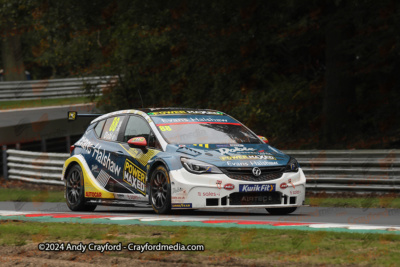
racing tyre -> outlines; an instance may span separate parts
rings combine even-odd
[[[266,208],[267,212],[272,215],[286,215],[292,213],[297,210],[297,207],[293,207],[289,208]]]
[[[74,165],[69,171],[66,180],[66,201],[68,206],[70,210],[75,211],[93,211],[96,207],[96,205],[85,205],[84,188],[84,183],[82,170],[79,165]]]
[[[150,183],[150,201],[154,211],[159,214],[168,214],[171,210],[171,190],[170,181],[169,177],[168,172],[164,166],[160,166],[152,173]]]

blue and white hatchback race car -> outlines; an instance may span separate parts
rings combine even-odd
[[[65,182],[65,196],[68,207],[74,211],[92,211],[99,205],[151,206],[156,213],[164,214],[177,209],[200,209],[211,208],[216,209],[239,208],[265,208],[270,214],[288,214],[293,212],[304,203],[306,178],[297,161],[293,158],[270,146],[267,139],[256,135],[244,125],[225,113],[212,110],[165,108],[152,109],[124,110],[102,115],[93,120],[80,140],[71,147],[71,156],[64,164],[62,178]],[[69,112],[69,121],[81,116],[75,112]]]

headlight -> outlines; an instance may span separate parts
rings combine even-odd
[[[299,165],[296,159],[291,157],[287,165],[286,164],[285,172],[297,172],[299,168]]]
[[[198,174],[205,173],[222,173],[222,171],[218,168],[215,166],[207,163],[192,159],[185,158],[181,158],[181,162],[183,166],[187,171]]]

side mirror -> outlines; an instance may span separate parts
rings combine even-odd
[[[258,136],[264,143],[269,144],[269,142],[267,138],[263,136],[258,135]]]
[[[147,142],[145,138],[143,137],[135,137],[128,140],[128,142],[129,146],[136,148],[140,148],[141,149],[146,150],[147,144]]]

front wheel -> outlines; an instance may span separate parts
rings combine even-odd
[[[297,210],[297,207],[293,207],[289,208],[266,208],[267,212],[272,215],[286,215],[292,213]]]
[[[66,180],[66,199],[67,205],[71,211],[93,211],[96,207],[96,205],[85,205],[84,188],[84,183],[82,170],[79,165],[74,165],[69,171]]]
[[[168,214],[171,210],[171,190],[170,181],[169,177],[168,172],[164,166],[158,166],[152,174],[150,182],[150,201],[154,211],[159,214]]]

